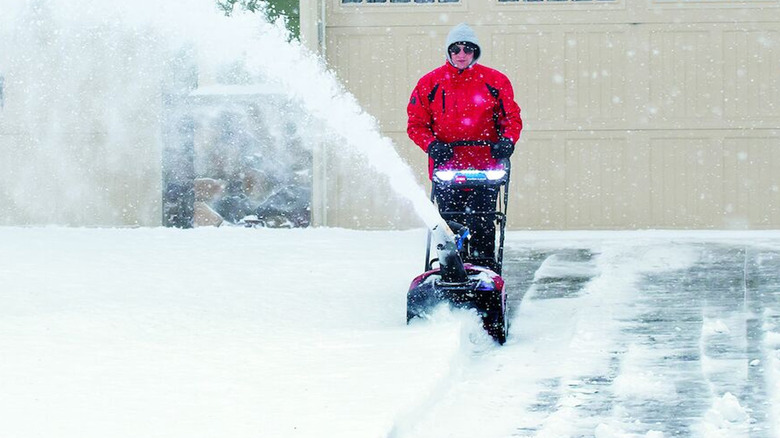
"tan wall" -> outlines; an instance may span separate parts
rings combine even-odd
[[[475,28],[483,48],[482,63],[502,70],[512,79],[526,125],[514,162],[509,218],[511,228],[558,229],[662,228],[780,228],[780,0],[739,2],[674,0],[546,2],[499,2],[495,0],[468,0],[446,4],[341,4],[341,0],[302,0],[302,30],[309,47],[323,51],[329,64],[368,111],[379,119],[384,133],[394,139],[399,150],[424,181],[424,155],[405,138],[405,108],[409,94],[419,76],[443,63],[443,42],[451,26],[465,20]],[[355,226],[348,212],[341,212],[328,225]],[[326,201],[330,208],[352,208],[339,203],[340,194],[329,190]]]

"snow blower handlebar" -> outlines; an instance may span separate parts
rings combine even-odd
[[[492,146],[493,143],[486,140],[477,140],[475,141],[457,141],[448,143],[448,145],[452,147],[467,146]]]
[[[425,271],[432,269],[430,257],[431,241],[434,241],[438,256],[442,281],[450,283],[462,283],[467,281],[468,277],[461,257],[458,237],[446,222],[443,218],[440,223],[431,228],[427,238],[425,260]],[[461,185],[507,185],[509,176],[510,160],[505,158],[498,160],[504,172],[500,178],[493,180],[485,172],[485,181],[473,181]],[[461,141],[449,143],[450,146],[492,146],[492,142],[481,140],[477,141]],[[501,218],[501,242],[499,250],[499,274],[503,253],[503,233],[506,220]],[[435,202],[436,182],[438,177],[434,177],[430,196],[431,202]],[[504,207],[508,200],[508,190],[505,186],[504,193]],[[434,176],[438,170],[434,167]]]

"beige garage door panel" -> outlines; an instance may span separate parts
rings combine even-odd
[[[708,30],[679,30],[655,29],[649,32],[650,53],[649,60],[650,81],[649,98],[646,115],[650,124],[680,127],[695,127],[697,123],[709,120],[721,120],[723,115],[723,97],[721,93],[722,73],[720,58],[721,46],[716,33]]]
[[[520,228],[533,228],[556,229],[562,228],[599,229],[611,228],[618,224],[622,227],[643,227],[649,224],[648,216],[650,205],[648,152],[645,146],[636,140],[637,135],[631,132],[617,133],[604,137],[595,133],[567,132],[530,134],[525,137],[513,162],[510,213],[510,226]]]
[[[750,31],[732,30],[723,33],[723,48],[732,57],[724,69],[724,104],[726,117],[760,123],[772,120],[777,127],[780,116],[780,57],[780,30],[756,30]]]
[[[692,135],[669,134],[663,135],[653,134],[649,141],[651,160],[650,164],[651,180],[650,188],[652,209],[652,222],[662,228],[710,228],[721,222],[720,218],[723,212],[723,171],[722,148],[717,139]]]
[[[563,45],[562,37],[552,26],[535,31],[519,32],[510,30],[493,34],[489,48],[485,55],[485,63],[506,73],[512,79],[518,101],[521,105],[523,119],[538,121],[541,126],[553,126],[564,121],[565,113],[560,110],[565,99],[565,90],[562,52],[558,49]]]
[[[566,203],[565,194],[565,155],[555,133],[545,133],[543,134],[526,136],[521,146],[512,160],[513,167],[510,189],[509,216],[508,227],[513,228],[559,229],[565,225],[565,218],[558,213],[564,211]]]
[[[647,206],[647,202],[637,202],[638,190],[637,178],[646,173],[639,174],[631,172],[630,159],[639,152],[630,147],[626,137],[610,138],[600,136],[593,138],[570,138],[565,142],[566,187],[565,191],[567,227],[572,228],[608,228],[614,223],[626,224],[639,215],[637,209]]]
[[[727,136],[724,141],[724,209],[728,225],[743,228],[748,224],[755,228],[776,228],[780,221],[780,181],[777,176],[780,171],[780,138],[776,135],[772,137],[760,137],[747,134],[739,136]]]
[[[723,26],[687,26],[687,30],[677,30],[658,28],[650,31],[650,91],[648,111],[649,123],[666,128],[776,127],[780,121],[780,109],[777,104],[779,96],[780,59],[778,55],[779,35],[778,30],[752,29],[750,24]]]
[[[595,124],[607,123],[625,125],[626,121],[627,82],[625,68],[628,63],[626,47],[626,40],[629,36],[628,31],[590,30],[591,31],[564,32],[564,54],[566,99],[564,112],[568,123],[583,124],[590,128]]]
[[[780,139],[775,131],[761,131],[746,135],[737,131],[717,131],[706,137],[697,137],[698,134],[683,135],[668,133],[654,134],[650,137],[652,188],[653,222],[662,227],[677,228],[776,228],[780,220],[780,188],[778,184],[778,170],[780,166]]]

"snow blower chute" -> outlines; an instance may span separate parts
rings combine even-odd
[[[435,202],[437,189],[456,188],[466,190],[479,187],[491,187],[498,191],[498,205],[489,211],[442,212],[443,221],[428,231],[425,261],[425,272],[413,280],[407,295],[407,323],[415,317],[426,318],[433,308],[442,303],[448,303],[453,307],[474,309],[481,316],[484,328],[500,345],[505,343],[508,330],[506,297],[503,279],[500,274],[503,266],[503,252],[506,218],[506,207],[508,202],[509,160],[500,160],[496,165],[486,169],[464,169],[438,168],[434,170],[430,201]],[[471,230],[461,224],[446,220],[453,217],[480,217],[498,224],[499,245],[495,257],[488,259],[476,259],[469,254],[468,245]],[[485,142],[470,142],[462,145],[486,146]],[[436,251],[436,258],[431,258],[432,243]]]

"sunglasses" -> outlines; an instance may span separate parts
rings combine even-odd
[[[461,49],[459,46],[454,46],[449,49],[449,51],[452,55],[456,55],[460,53]],[[472,47],[468,46],[464,46],[463,48],[463,52],[468,55],[474,53],[475,49]]]

